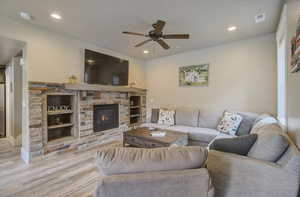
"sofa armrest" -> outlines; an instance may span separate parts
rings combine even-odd
[[[296,197],[297,195],[299,184],[298,176],[289,173],[278,165],[274,163],[262,161],[247,157],[234,154],[221,152],[211,150],[208,155],[207,167],[211,174],[216,193],[216,197],[236,197],[240,196],[247,197],[267,196],[278,197]]]
[[[126,174],[114,175],[102,177],[99,182],[97,187],[96,196],[99,197],[144,197],[183,197],[181,196],[190,197],[213,197],[214,190],[211,184],[211,180],[207,169],[203,168],[198,169],[185,170],[173,171],[149,172],[144,173]]]

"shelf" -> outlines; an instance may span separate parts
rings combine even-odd
[[[66,124],[57,125],[49,126],[48,129],[55,129],[59,128],[70,127],[74,125],[72,123],[68,123]]]
[[[130,115],[130,117],[140,117],[142,115],[138,114],[132,114],[134,115]]]
[[[132,109],[140,108],[140,106],[130,106],[131,110]]]
[[[54,115],[67,114],[71,114],[74,112],[71,110],[66,110],[64,111],[48,111],[47,114],[50,115]]]

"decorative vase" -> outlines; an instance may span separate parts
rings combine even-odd
[[[70,77],[69,78],[69,83],[72,84],[76,84],[77,82],[77,77],[73,75]]]

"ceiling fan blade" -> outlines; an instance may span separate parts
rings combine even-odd
[[[169,34],[167,35],[163,35],[162,38],[167,39],[189,39],[189,34]]]
[[[145,35],[141,33],[137,33],[124,31],[121,33],[125,34],[134,35],[141,36],[145,36]]]
[[[135,47],[139,47],[153,40],[151,39],[147,39],[149,40],[146,40],[136,45],[135,46]]]
[[[157,42],[165,49],[169,49],[170,48],[168,44],[164,41],[161,39],[157,40]]]
[[[155,25],[155,30],[157,33],[161,33],[166,23],[164,21],[160,20],[159,19]]]

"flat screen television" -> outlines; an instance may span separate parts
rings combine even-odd
[[[121,59],[97,52],[86,49],[85,50],[85,60],[84,58],[85,65],[84,82],[90,84],[112,85],[119,86],[124,86],[128,85],[128,72],[129,62],[126,60]]]

